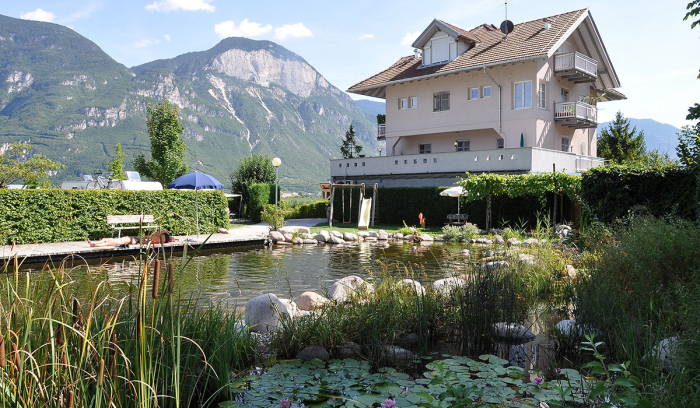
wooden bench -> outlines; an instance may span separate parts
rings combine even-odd
[[[108,215],[106,218],[112,232],[112,237],[114,231],[119,231],[118,237],[121,237],[121,231],[127,229],[155,229],[159,228],[159,225],[154,224],[155,220],[153,215],[139,214],[141,215]]]
[[[462,225],[466,224],[468,218],[468,214],[448,214],[447,217],[448,221],[447,225]]]

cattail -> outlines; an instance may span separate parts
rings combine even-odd
[[[108,364],[108,372],[110,377],[114,377],[114,368],[116,359],[117,341],[117,337],[116,333],[113,333],[110,340],[110,346]]]
[[[0,334],[0,368],[4,368],[4,367],[6,363],[5,344],[4,338],[2,334]]]
[[[173,289],[174,279],[173,275],[174,273],[173,272],[174,268],[172,263],[171,262],[168,266],[168,290],[172,295]]]
[[[68,392],[68,396],[67,401],[66,408],[73,408],[74,398],[74,394],[73,390],[69,390]]]
[[[58,325],[55,330],[54,336],[55,338],[56,344],[59,346],[63,346],[64,342],[63,333],[63,329],[61,325]]]
[[[12,342],[11,345],[11,353],[13,357],[15,366],[19,369],[20,365],[20,357],[17,345],[16,343]]]
[[[160,262],[161,261],[157,260],[155,262],[154,269],[153,286],[152,291],[152,295],[153,299],[157,299],[158,295],[159,288],[160,268]]]
[[[81,311],[81,307],[80,303],[77,298],[74,298],[73,301],[72,307],[73,321],[73,325],[76,326],[82,326]]]
[[[65,367],[68,367],[67,356],[65,350],[62,350],[61,355],[61,365]]]
[[[99,371],[98,384],[101,388],[103,384],[104,372],[104,360],[102,359],[100,359]]]

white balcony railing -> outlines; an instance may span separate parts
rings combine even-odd
[[[560,54],[555,55],[555,72],[560,71],[569,71],[574,70],[582,72],[597,78],[597,61],[583,54],[576,52],[572,53]]]
[[[555,104],[554,115],[555,121],[569,121],[573,122],[580,121],[584,121],[593,124],[597,124],[597,109],[595,106],[582,102],[560,102]]]
[[[381,140],[381,139],[385,138],[386,134],[386,125],[384,124],[378,124],[377,127],[377,138]]]

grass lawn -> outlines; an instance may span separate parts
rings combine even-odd
[[[357,233],[357,223],[348,224],[344,224],[341,222],[334,223],[333,227],[329,228],[327,221],[323,223],[320,223],[311,228],[311,233],[317,233],[321,230],[336,230],[342,233],[346,232]],[[376,224],[374,228],[368,228],[368,231],[378,231],[382,229],[389,233],[395,233],[400,232],[400,229],[405,227],[402,225]],[[437,226],[428,226],[424,229],[419,228],[419,233],[427,233],[433,235],[441,235],[442,233],[441,227]]]

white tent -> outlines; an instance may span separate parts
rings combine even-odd
[[[456,214],[460,214],[460,197],[467,194],[467,192],[460,186],[456,186],[458,187],[452,187],[440,192],[440,196],[454,197],[458,198],[458,213]]]

